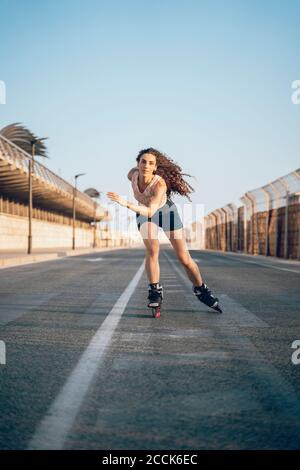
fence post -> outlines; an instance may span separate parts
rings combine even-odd
[[[250,234],[249,253],[250,254],[254,254],[253,228],[253,209],[252,202],[247,192],[244,196],[246,202],[248,203],[250,202],[251,213],[250,214],[249,220]],[[248,207],[247,208],[247,217],[248,215]],[[248,206],[247,204],[245,205]]]
[[[266,198],[267,204],[267,210],[265,228],[265,256],[269,256],[269,235],[270,215],[270,195],[267,190],[263,187],[261,188]]]
[[[284,244],[284,258],[287,259],[289,258],[289,252],[288,239],[289,221],[289,193],[287,190],[286,195],[285,216],[285,225]]]
[[[225,228],[224,232],[225,240],[224,239],[225,243],[225,250],[223,251],[227,251],[228,245],[227,227],[227,214],[224,208],[221,208],[220,210],[224,215],[224,224]]]
[[[228,207],[231,212],[232,217],[231,224],[231,250],[236,253],[237,249],[237,209],[235,205],[231,203],[227,205],[229,206]]]
[[[217,213],[216,215],[215,210],[212,214],[212,215],[215,219],[215,244],[214,249],[219,249],[219,235],[218,220]]]

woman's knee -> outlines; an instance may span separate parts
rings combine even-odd
[[[157,241],[151,240],[153,241],[149,241],[145,242],[146,250],[146,255],[149,257],[157,257],[159,256],[159,252],[160,246],[158,241]]]
[[[192,259],[190,255],[188,254],[180,254],[179,256],[178,254],[178,259],[181,264],[185,267],[187,268],[190,267],[191,263],[192,263]]]
[[[155,246],[147,248],[146,253],[147,256],[153,258],[158,258],[159,256],[159,247],[153,247]]]

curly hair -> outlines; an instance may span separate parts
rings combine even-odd
[[[136,161],[139,162],[142,155],[148,153],[156,157],[156,161],[157,169],[154,173],[164,178],[167,186],[167,190],[166,194],[169,196],[176,193],[186,197],[191,201],[189,194],[195,190],[184,180],[183,176],[187,176],[191,177],[191,175],[182,172],[181,167],[170,158],[163,153],[151,147],[150,148],[144,149],[139,152]]]

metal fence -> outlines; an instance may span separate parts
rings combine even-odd
[[[24,217],[28,218],[29,208],[27,204],[21,203],[0,195],[0,214],[6,214]],[[32,214],[33,218],[39,220],[48,222],[52,222],[63,225],[67,225],[71,226],[73,222],[72,218],[52,211],[48,211],[44,209],[38,208],[33,208]],[[75,227],[88,229],[92,226],[89,223],[76,219],[75,223]]]
[[[300,260],[300,168],[260,188],[246,192],[240,199],[243,205],[238,207],[234,204],[229,204],[212,212],[205,217],[205,248],[226,251],[242,252],[250,254],[280,257]]]

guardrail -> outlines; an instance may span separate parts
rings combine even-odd
[[[70,201],[73,197],[74,186],[69,183],[39,162],[35,160],[33,167],[33,176],[41,182],[52,186],[53,190],[60,192],[60,194],[65,196]],[[29,161],[32,157],[20,148],[0,134],[0,156],[11,165],[24,173],[29,173]],[[95,201],[86,194],[78,190],[76,192],[76,200],[78,205],[84,210],[84,206],[89,214],[95,214]],[[96,217],[104,216],[104,210],[100,205],[96,203]]]
[[[224,251],[233,251],[246,253],[295,259],[300,260],[300,168],[268,184],[245,193],[240,199],[243,205],[238,207],[234,204],[229,204],[213,211],[205,217],[205,246],[209,249],[216,249]]]

